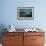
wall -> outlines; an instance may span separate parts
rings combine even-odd
[[[2,0],[1,3],[1,11],[0,20],[0,24],[4,24],[6,26],[10,24],[16,25],[14,26],[17,28],[24,28],[35,27],[39,27],[39,24],[41,28],[42,26],[44,30],[46,27],[45,23],[46,25],[46,20],[45,22],[46,18],[46,5],[45,7],[46,1],[44,0],[39,0],[41,1],[37,0],[22,0],[24,1],[20,0],[22,1],[16,0]],[[17,20],[17,7],[34,7],[34,20]]]
[[[32,28],[37,27],[42,28],[46,33],[46,0],[0,0],[0,25],[4,25],[1,27],[5,27],[9,25],[9,24],[13,24],[16,28],[25,28],[34,27]],[[17,20],[17,7],[34,7],[34,20]]]

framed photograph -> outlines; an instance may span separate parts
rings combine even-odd
[[[17,19],[20,20],[33,20],[34,18],[34,7],[18,7],[17,10]]]

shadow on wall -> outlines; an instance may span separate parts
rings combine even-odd
[[[2,43],[2,38],[3,34],[2,33],[7,31],[3,29],[7,27],[3,24],[0,24],[0,43]]]

